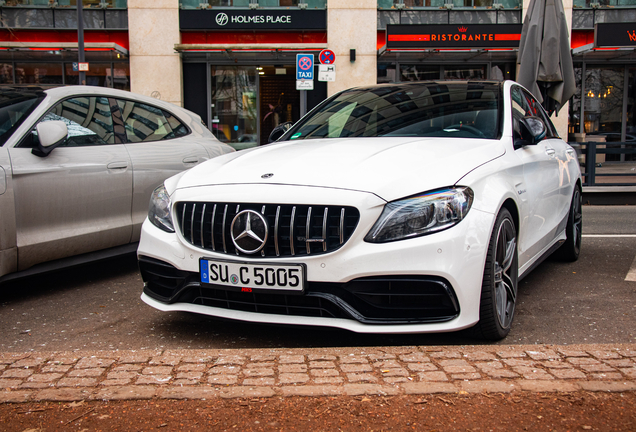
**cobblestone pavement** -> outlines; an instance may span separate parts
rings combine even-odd
[[[559,345],[430,347],[426,346],[403,347],[292,349],[196,350],[145,350],[133,351],[0,353],[0,402],[160,399],[191,399],[288,396],[321,396],[374,394],[389,395],[443,393],[505,393],[517,391],[544,392],[601,391],[636,391],[636,344],[617,345]]]

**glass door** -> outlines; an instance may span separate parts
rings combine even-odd
[[[228,144],[238,150],[258,146],[258,127],[257,96],[258,92],[257,81],[257,70],[255,66],[213,66],[211,68],[211,81],[210,85],[211,99],[211,130],[220,141]]]

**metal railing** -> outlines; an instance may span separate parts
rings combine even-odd
[[[579,142],[570,144],[577,150],[583,178],[584,186],[636,186],[636,142]]]

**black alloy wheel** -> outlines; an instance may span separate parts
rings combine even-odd
[[[566,240],[558,250],[554,252],[554,257],[562,261],[573,262],[577,260],[580,253],[582,241],[582,194],[579,186],[577,185],[574,190],[571,205],[569,211],[566,229]]]
[[[477,335],[489,340],[500,340],[507,336],[511,328],[514,315],[517,295],[518,277],[518,265],[517,234],[515,224],[509,211],[504,208],[499,213],[490,239],[482,284],[480,308],[480,320],[475,328]]]

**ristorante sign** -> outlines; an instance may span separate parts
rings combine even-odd
[[[261,29],[266,30],[326,30],[326,10],[251,10],[211,9],[209,10],[180,10],[180,30],[233,30],[242,29],[257,30]]]
[[[386,49],[429,49],[446,48],[450,49],[487,48],[518,48],[523,24],[467,24],[445,25],[387,25],[386,40]]]
[[[636,47],[636,23],[600,23],[595,25],[595,47]]]

